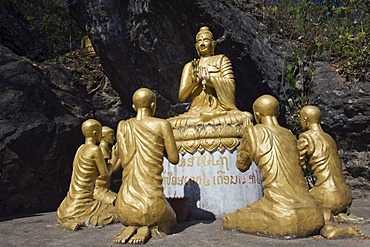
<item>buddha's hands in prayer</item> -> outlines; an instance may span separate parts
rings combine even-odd
[[[192,62],[192,82],[193,84],[197,84],[201,81],[202,75],[201,77],[201,72],[199,68],[199,59],[193,59]]]

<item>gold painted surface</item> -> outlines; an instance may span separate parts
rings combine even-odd
[[[298,147],[300,154],[301,165],[307,164],[309,168],[313,171],[315,180],[315,186],[309,191],[314,198],[322,207],[330,210],[335,215],[346,212],[347,207],[351,205],[352,201],[352,195],[351,190],[347,187],[342,170],[342,165],[338,153],[336,144],[332,137],[323,131],[320,124],[320,120],[321,112],[316,106],[305,106],[300,113],[300,120],[302,128],[306,131],[299,136]]]
[[[87,24],[86,23],[85,30],[86,34],[81,40],[81,42],[80,55],[87,56],[95,56],[96,54],[96,53],[92,45],[92,43],[90,39],[87,34],[89,29]]]
[[[251,113],[239,111],[235,104],[235,84],[231,61],[223,54],[215,55],[214,50],[216,43],[210,30],[206,27],[201,27],[196,37],[196,42],[195,47],[199,56],[199,58],[193,60],[184,66],[180,82],[179,95],[179,100],[182,102],[189,98],[191,101],[190,109],[183,114],[168,119],[172,125],[174,129],[190,126],[204,125],[205,124],[217,126],[221,126],[226,124],[233,125],[242,125],[246,118],[250,124],[252,117]],[[179,136],[175,130],[175,137],[180,150],[184,150],[192,153],[191,149],[193,148],[193,144],[182,143],[179,141],[193,141],[191,133]],[[219,136],[204,136],[200,133],[200,138],[210,138],[215,140],[206,140],[199,148],[203,150],[214,150],[214,146],[215,142],[219,142]],[[227,136],[237,138],[238,136]],[[218,148],[222,147],[221,142]]]
[[[254,113],[257,125],[253,126],[246,126],[246,130],[240,147],[237,159],[237,167],[242,171],[249,169],[252,159],[261,170],[261,174],[263,182],[264,196],[259,200],[247,206],[227,215],[223,220],[223,226],[227,229],[236,229],[243,232],[274,237],[302,237],[319,233],[324,224],[324,218],[321,210],[308,191],[308,186],[305,181],[299,162],[299,156],[295,138],[289,130],[280,126],[277,120],[279,106],[277,101],[273,96],[265,95],[257,99],[253,105]]]
[[[239,145],[243,134],[243,126],[238,124],[212,125],[214,124],[204,124],[200,125],[190,126],[175,128],[173,130],[177,146],[181,154],[190,153],[194,154],[195,152],[200,151],[201,152],[206,150],[210,152],[217,151],[215,150],[222,151],[227,150],[232,151],[236,149]]]
[[[156,106],[156,101],[155,94],[147,88],[141,88],[134,93],[133,98],[134,108],[137,112],[137,117],[124,121],[120,121],[117,131],[117,142],[119,155],[123,169],[122,176],[122,184],[119,191],[115,205],[119,220],[123,225],[122,231],[113,242],[120,243],[143,243],[149,239],[150,233],[150,228],[152,238],[159,237],[170,232],[173,227],[176,223],[176,215],[164,196],[162,183],[163,159],[165,153],[170,163],[177,164],[179,160],[179,156],[172,130],[170,123],[166,120],[153,117]]]
[[[114,144],[115,140],[114,134],[114,130],[106,126],[102,126],[102,137],[99,146],[101,149],[105,160],[107,165],[109,176],[115,170],[120,166],[118,158],[116,153],[116,149],[114,148],[112,153],[112,145]],[[116,193],[110,190],[111,176],[104,178],[100,174],[96,180],[94,192],[94,198],[108,204],[112,204],[113,205],[116,199],[117,195]]]
[[[82,132],[85,138],[85,143],[78,148],[73,163],[73,168],[69,190],[65,198],[60,205],[57,211],[57,222],[63,227],[75,230],[85,226],[102,226],[114,222],[117,217],[114,211],[113,205],[104,203],[93,198],[93,194],[96,178],[100,174],[103,179],[107,179],[110,175],[107,168],[101,149],[96,144],[101,140],[101,125],[97,120],[89,119],[82,124]]]
[[[95,56],[96,54],[96,53],[92,45],[91,41],[87,35],[85,35],[81,40],[81,45],[80,54],[84,56]]]

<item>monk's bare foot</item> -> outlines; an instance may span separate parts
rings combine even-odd
[[[151,233],[152,239],[161,239],[165,237],[166,235],[165,233],[161,232],[158,230],[158,226],[156,226],[152,228]]]
[[[120,243],[124,244],[136,233],[137,227],[133,226],[123,226],[120,233],[119,233],[113,241],[115,243]]]
[[[335,218],[338,223],[346,223],[361,224],[369,222],[363,218],[351,213],[350,215],[345,214],[343,213],[339,213]]]
[[[149,240],[150,236],[150,231],[148,227],[147,226],[143,226],[138,229],[136,234],[132,237],[130,239],[128,242],[128,244],[143,244],[147,242]]]
[[[360,229],[356,226],[346,227],[341,227],[330,224],[327,224],[321,229],[320,234],[326,238],[329,239],[343,238],[357,236],[355,237],[360,237],[364,235]]]
[[[352,229],[350,230],[349,231],[351,235],[360,237],[364,236],[364,234],[360,229],[358,226],[354,226],[350,227]]]

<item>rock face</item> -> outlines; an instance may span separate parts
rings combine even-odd
[[[38,61],[42,61],[50,57],[50,53],[47,41],[43,36],[43,34],[39,31],[32,29],[31,25],[27,22],[19,10],[12,2],[8,0],[0,1],[0,44],[10,48],[17,54],[22,56],[26,56],[34,60]]]
[[[31,63],[18,57],[6,48],[0,45],[0,103],[1,107],[0,120],[0,210],[0,216],[23,212],[53,210],[62,198],[70,176],[71,164],[74,151],[81,142],[80,129],[80,121],[69,112],[58,100],[47,80],[42,74],[40,70]],[[70,140],[75,140],[71,144]]]
[[[60,203],[67,193],[71,174],[73,157],[79,145],[83,144],[83,138],[80,127],[82,122],[89,118],[94,118],[114,129],[118,121],[129,116],[121,108],[121,102],[118,95],[110,86],[110,82],[106,80],[102,71],[94,69],[89,71],[90,75],[96,73],[97,78],[104,79],[91,82],[81,79],[74,81],[72,75],[74,73],[80,74],[79,67],[84,68],[83,64],[89,64],[93,69],[98,62],[99,58],[79,58],[80,64],[75,64],[71,61],[63,66],[54,62],[49,62],[41,64],[33,63],[27,59],[18,56],[0,44],[0,103],[2,111],[0,113],[0,216],[56,210]]]

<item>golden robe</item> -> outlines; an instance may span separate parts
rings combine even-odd
[[[301,237],[313,234],[318,233],[324,224],[324,219],[320,209],[308,191],[308,187],[304,179],[303,173],[300,166],[295,137],[287,129],[280,127],[273,127],[266,125],[258,124],[255,126],[247,126],[245,134],[243,138],[243,146],[248,154],[256,163],[261,170],[261,174],[263,182],[264,194],[263,198],[246,207],[229,214],[224,218],[223,223],[224,227],[236,229],[249,233],[274,237]]]
[[[351,190],[347,187],[344,176],[342,171],[342,167],[335,142],[331,136],[321,131],[309,130],[299,135],[298,145],[301,160],[308,160],[308,165],[314,173],[315,181],[315,186],[309,191],[314,198],[323,208],[327,208],[335,215],[346,211],[347,207],[351,205],[352,201],[352,195]]]
[[[83,226],[102,226],[113,222],[117,219],[113,205],[106,204],[93,198],[93,193],[96,179],[99,173],[99,172],[94,160],[83,155],[83,149],[88,147],[84,144],[78,148],[73,163],[73,168],[70,186],[67,195],[60,205],[57,211],[57,222],[63,227],[75,230]]]
[[[189,110],[184,113],[167,120],[172,124],[173,127],[188,126],[189,119],[199,118],[201,113],[223,113],[222,115],[214,118],[207,122],[211,124],[235,124],[237,123],[242,124],[244,119],[250,114],[242,112],[236,108],[235,99],[235,84],[231,61],[224,55],[220,54],[209,57],[205,66],[209,74],[213,87],[206,86],[206,90],[202,90],[202,85],[200,84],[196,86],[191,94],[191,105]],[[191,62],[190,63],[184,66],[190,66]]]
[[[176,223],[176,216],[173,210],[165,198],[163,192],[162,179],[164,148],[164,142],[163,137],[157,134],[140,121],[133,118],[123,122],[120,133],[123,134],[123,138],[117,138],[118,145],[123,168],[122,177],[122,184],[118,193],[115,206],[120,222],[124,225],[147,226],[158,226],[159,231],[169,233],[171,229]]]

